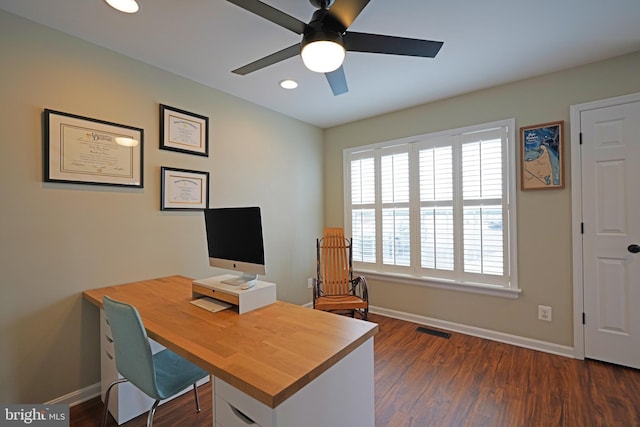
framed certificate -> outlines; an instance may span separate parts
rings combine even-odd
[[[122,186],[143,188],[143,129],[56,111],[44,109],[44,181],[49,182]]]
[[[165,167],[161,167],[161,210],[201,210],[207,208],[209,203],[209,172],[205,172]]]
[[[162,149],[192,154],[208,157],[208,148],[209,144],[208,131],[208,117],[192,113],[165,105],[160,104],[160,148]]]

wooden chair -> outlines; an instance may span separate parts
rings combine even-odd
[[[354,318],[356,311],[365,320],[367,320],[368,310],[368,290],[365,278],[361,276],[353,278],[352,259],[352,241],[344,236],[343,228],[325,228],[323,238],[317,240],[317,279],[313,291],[313,307],[318,310],[331,311],[348,311]]]

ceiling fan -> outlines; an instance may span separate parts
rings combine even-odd
[[[258,0],[226,0],[229,2],[287,29],[303,36],[301,42],[264,57],[232,71],[234,74],[245,75],[284,60],[300,54],[305,64],[310,70],[324,73],[334,95],[338,95],[349,92],[342,64],[346,51],[375,53],[434,58],[442,46],[444,42],[347,31],[348,28],[369,2],[369,0],[309,0],[316,10],[313,15],[311,21],[307,24]],[[315,52],[324,48],[333,52],[334,57]]]

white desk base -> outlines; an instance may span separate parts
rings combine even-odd
[[[373,337],[368,340],[281,404],[275,408],[271,408],[256,400],[218,378],[214,378],[213,387],[213,418],[215,427],[298,427],[356,426],[361,427],[375,427],[374,366]]]

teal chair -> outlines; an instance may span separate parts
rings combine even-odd
[[[147,427],[152,427],[154,413],[161,400],[168,398],[189,386],[193,385],[197,411],[200,412],[200,407],[196,382],[210,374],[167,348],[153,355],[148,338],[137,309],[131,305],[116,301],[106,296],[103,299],[103,306],[111,328],[115,351],[116,367],[118,371],[124,378],[117,380],[110,384],[106,391],[104,411],[102,426],[106,426],[108,414],[109,396],[112,387],[120,383],[128,381],[155,400],[148,414],[147,421]]]

